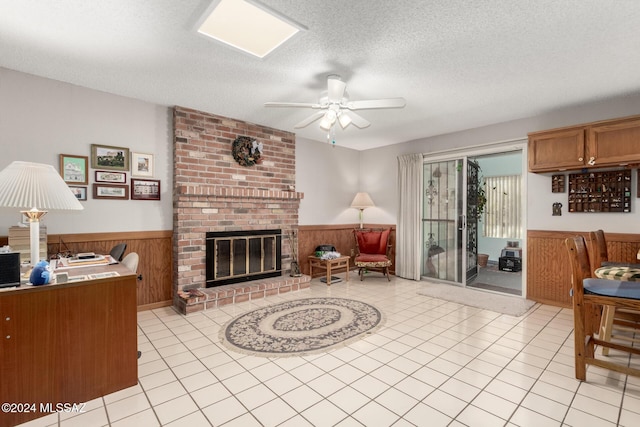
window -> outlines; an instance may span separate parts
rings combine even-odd
[[[484,221],[484,236],[498,238],[514,238],[518,239],[522,238],[521,184],[521,175],[512,175],[510,176],[498,176],[484,177],[485,193],[487,199],[486,203]]]

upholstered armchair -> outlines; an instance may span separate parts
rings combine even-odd
[[[389,268],[392,264],[390,257],[391,246],[389,240],[391,229],[355,229],[354,234],[356,245],[356,249],[355,264],[359,270],[360,281],[363,280],[365,271],[370,270],[377,271],[381,271],[387,278],[390,282],[389,272]]]

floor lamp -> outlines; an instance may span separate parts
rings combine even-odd
[[[29,162],[15,161],[0,172],[0,207],[27,209],[20,212],[28,217],[30,225],[30,263],[33,268],[39,260],[40,219],[50,210],[82,210],[83,206],[76,197],[57,171],[50,165]]]
[[[363,213],[364,209],[371,207],[375,207],[374,203],[368,193],[364,192],[358,192],[354,198],[351,205],[351,208],[359,209],[359,213],[360,229],[364,228],[363,227]]]

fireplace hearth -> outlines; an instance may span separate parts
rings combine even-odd
[[[281,261],[282,257],[281,240],[281,229],[275,229],[263,230],[206,232],[206,288],[213,287],[280,276],[282,272]]]

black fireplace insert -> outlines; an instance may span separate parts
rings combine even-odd
[[[269,230],[259,230],[210,232],[206,232],[206,287],[212,287],[279,276],[281,275],[281,229],[271,229]]]

